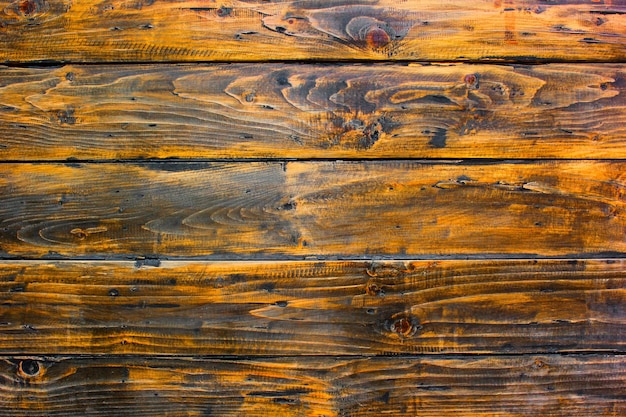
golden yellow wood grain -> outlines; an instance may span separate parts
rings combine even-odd
[[[270,2],[259,0],[225,0],[208,3],[200,0],[164,1],[142,0],[3,0],[0,4],[0,62],[72,61],[78,62],[163,61],[245,61],[318,59],[323,60],[486,60],[547,61],[570,60],[616,61],[626,58],[626,21],[624,0],[560,0],[556,1],[516,0],[447,1],[425,0],[290,1]]]
[[[79,164],[1,164],[0,169],[0,247],[3,257],[137,257],[185,257],[208,256],[219,259],[334,257],[418,256],[436,257],[453,255],[508,256],[594,256],[626,252],[624,209],[625,169],[624,162],[572,161],[522,161],[512,162],[414,161],[318,162],[224,162],[206,163],[168,162]]]
[[[537,66],[458,65],[319,65],[247,64],[243,65],[178,66],[166,65],[67,66],[59,68],[5,68],[0,71],[0,158],[7,160],[33,160],[163,158],[540,158],[626,158],[626,71],[622,65],[574,65],[556,64]]]
[[[133,354],[156,355],[348,355],[477,353],[626,352],[626,260],[614,259],[602,260],[434,261],[336,262],[147,262],[5,261],[0,264],[0,330],[2,334],[1,354]]]
[[[83,416],[480,416],[626,416],[626,145],[626,0],[303,0],[0,0],[0,87],[0,356],[0,417]]]
[[[83,416],[93,417],[119,415],[146,416],[290,416],[378,416],[382,415],[443,417],[460,415],[474,417],[619,416],[625,413],[626,360],[621,356],[590,355],[586,356],[530,355],[521,356],[448,357],[444,358],[422,357],[335,358],[321,357],[246,359],[220,359],[136,357],[0,357],[0,402],[9,406],[0,408],[0,417],[26,417],[46,415]]]

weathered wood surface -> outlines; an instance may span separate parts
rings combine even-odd
[[[292,355],[345,355],[465,353],[538,353],[596,351],[626,352],[626,260],[601,260],[519,261],[293,262],[218,262],[163,262],[158,267],[129,262],[3,262],[0,266],[0,329],[2,333],[1,354]]]
[[[487,0],[468,2],[464,0],[439,1],[435,0],[354,0],[291,1],[231,0],[210,3],[196,0],[79,0],[3,0],[0,4],[0,62],[63,61],[81,62],[122,61],[209,61],[333,59],[402,60],[579,60],[614,61],[626,58],[626,2],[622,0]]]
[[[133,158],[430,158],[626,158],[626,69],[621,65],[571,65],[559,64],[535,66],[461,65],[314,65],[250,64],[246,65],[174,66],[68,66],[57,68],[5,68],[0,71],[0,158],[7,160],[122,159]]]
[[[624,205],[626,165],[622,162],[572,161],[510,162],[487,163],[392,161],[359,162],[308,162],[183,163],[171,162],[120,164],[1,164],[0,169],[0,249],[3,258],[67,257],[188,257],[205,256],[215,259],[334,257],[410,256],[484,255],[595,256],[626,252]]]
[[[626,416],[626,99],[626,0],[405,0],[223,0],[0,0],[0,63],[0,123],[0,217],[0,397],[0,416],[204,416],[209,415],[284,416]],[[306,65],[294,61],[329,61]],[[559,257],[568,259],[501,259]]]
[[[130,415],[135,416],[270,416],[377,416],[381,415],[458,416],[618,416],[626,414],[626,360],[619,356],[532,356],[519,357],[486,357],[410,358],[401,357],[357,359],[331,358],[232,359],[228,360],[184,358],[20,357],[0,357],[0,405],[0,417],[32,417],[45,415],[82,416]]]

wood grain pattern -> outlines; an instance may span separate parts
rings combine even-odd
[[[360,162],[336,162],[156,163],[114,164],[4,164],[0,166],[0,248],[3,258],[70,257],[185,257],[206,256],[215,259],[329,257],[423,256],[476,255],[594,256],[626,252],[626,223],[623,216],[626,175],[624,162],[557,161],[484,163],[392,161]]]
[[[0,8],[0,62],[69,61],[73,62],[168,61],[210,61],[336,59],[397,60],[571,60],[616,61],[626,58],[626,3],[622,0],[505,0],[481,1],[449,0],[444,3],[434,0],[348,0],[298,1],[227,0],[209,3],[196,0],[80,0],[2,0]]]
[[[0,0],[0,105],[0,417],[87,416],[329,416],[616,417],[626,413],[626,0]]]
[[[626,414],[626,362],[623,357],[603,356],[532,356],[523,357],[375,358],[363,359],[331,358],[232,359],[226,360],[185,358],[167,359],[158,358],[46,357],[0,357],[0,403],[10,407],[0,407],[0,417],[32,417],[44,415],[87,416],[131,415],[136,416],[266,416],[271,415],[296,416],[364,416],[387,415],[510,417],[547,416],[617,416]],[[24,371],[36,371],[32,376]]]
[[[2,335],[1,354],[9,354],[292,355],[344,355],[472,353],[535,353],[605,351],[626,352],[626,260],[606,260],[514,261],[258,262],[165,262],[161,263],[101,262],[35,262],[17,261],[0,263],[0,331]]]
[[[626,71],[622,65],[569,65],[559,64],[536,66],[458,65],[314,65],[252,64],[244,65],[177,66],[161,65],[131,66],[67,66],[59,68],[5,68],[0,71],[0,158],[7,160],[31,160],[167,158],[537,158],[621,159],[626,157]]]

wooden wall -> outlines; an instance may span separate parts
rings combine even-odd
[[[0,0],[0,417],[81,416],[603,416],[626,416],[626,0]]]

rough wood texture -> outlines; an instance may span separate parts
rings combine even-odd
[[[0,0],[0,107],[0,417],[87,416],[329,416],[613,417],[626,415],[626,25],[626,0]]]
[[[128,262],[107,263],[79,262],[38,263],[19,261],[0,263],[0,328],[3,337],[0,354],[15,354],[288,355],[349,355],[393,353],[535,353],[595,351],[626,352],[626,259],[589,261],[472,261],[340,262],[230,263],[166,262],[154,267]]]
[[[382,358],[359,359],[331,358],[236,359],[226,360],[185,358],[169,359],[143,358],[62,357],[0,357],[0,403],[11,407],[0,407],[0,417],[33,417],[45,415],[109,416],[114,415],[150,416],[270,416],[369,416],[376,415],[517,417],[574,416],[618,416],[626,414],[626,361],[623,357],[601,356],[549,356],[516,357]]]
[[[622,0],[561,0],[547,1],[520,0],[466,1],[408,0],[400,2],[391,0],[346,0],[296,1],[228,0],[209,3],[197,0],[80,0],[2,0],[0,8],[0,62],[59,61],[166,61],[334,59],[467,60],[579,60],[612,61],[626,58],[626,2]]]
[[[4,164],[0,166],[0,248],[3,258],[52,256],[185,257],[205,256],[224,259],[255,258],[352,257],[393,256],[397,257],[459,255],[509,255],[534,254],[542,256],[591,255],[626,252],[624,206],[626,165],[622,162],[555,161],[482,163],[377,161],[356,163],[346,162],[146,163],[124,164]]]
[[[622,65],[571,65],[557,64],[541,66],[453,65],[373,65],[369,66],[256,64],[249,65],[173,66],[69,66],[58,68],[4,68],[0,73],[0,158],[7,160],[35,160],[157,158],[374,158],[378,157],[405,158],[626,158],[626,71]]]

